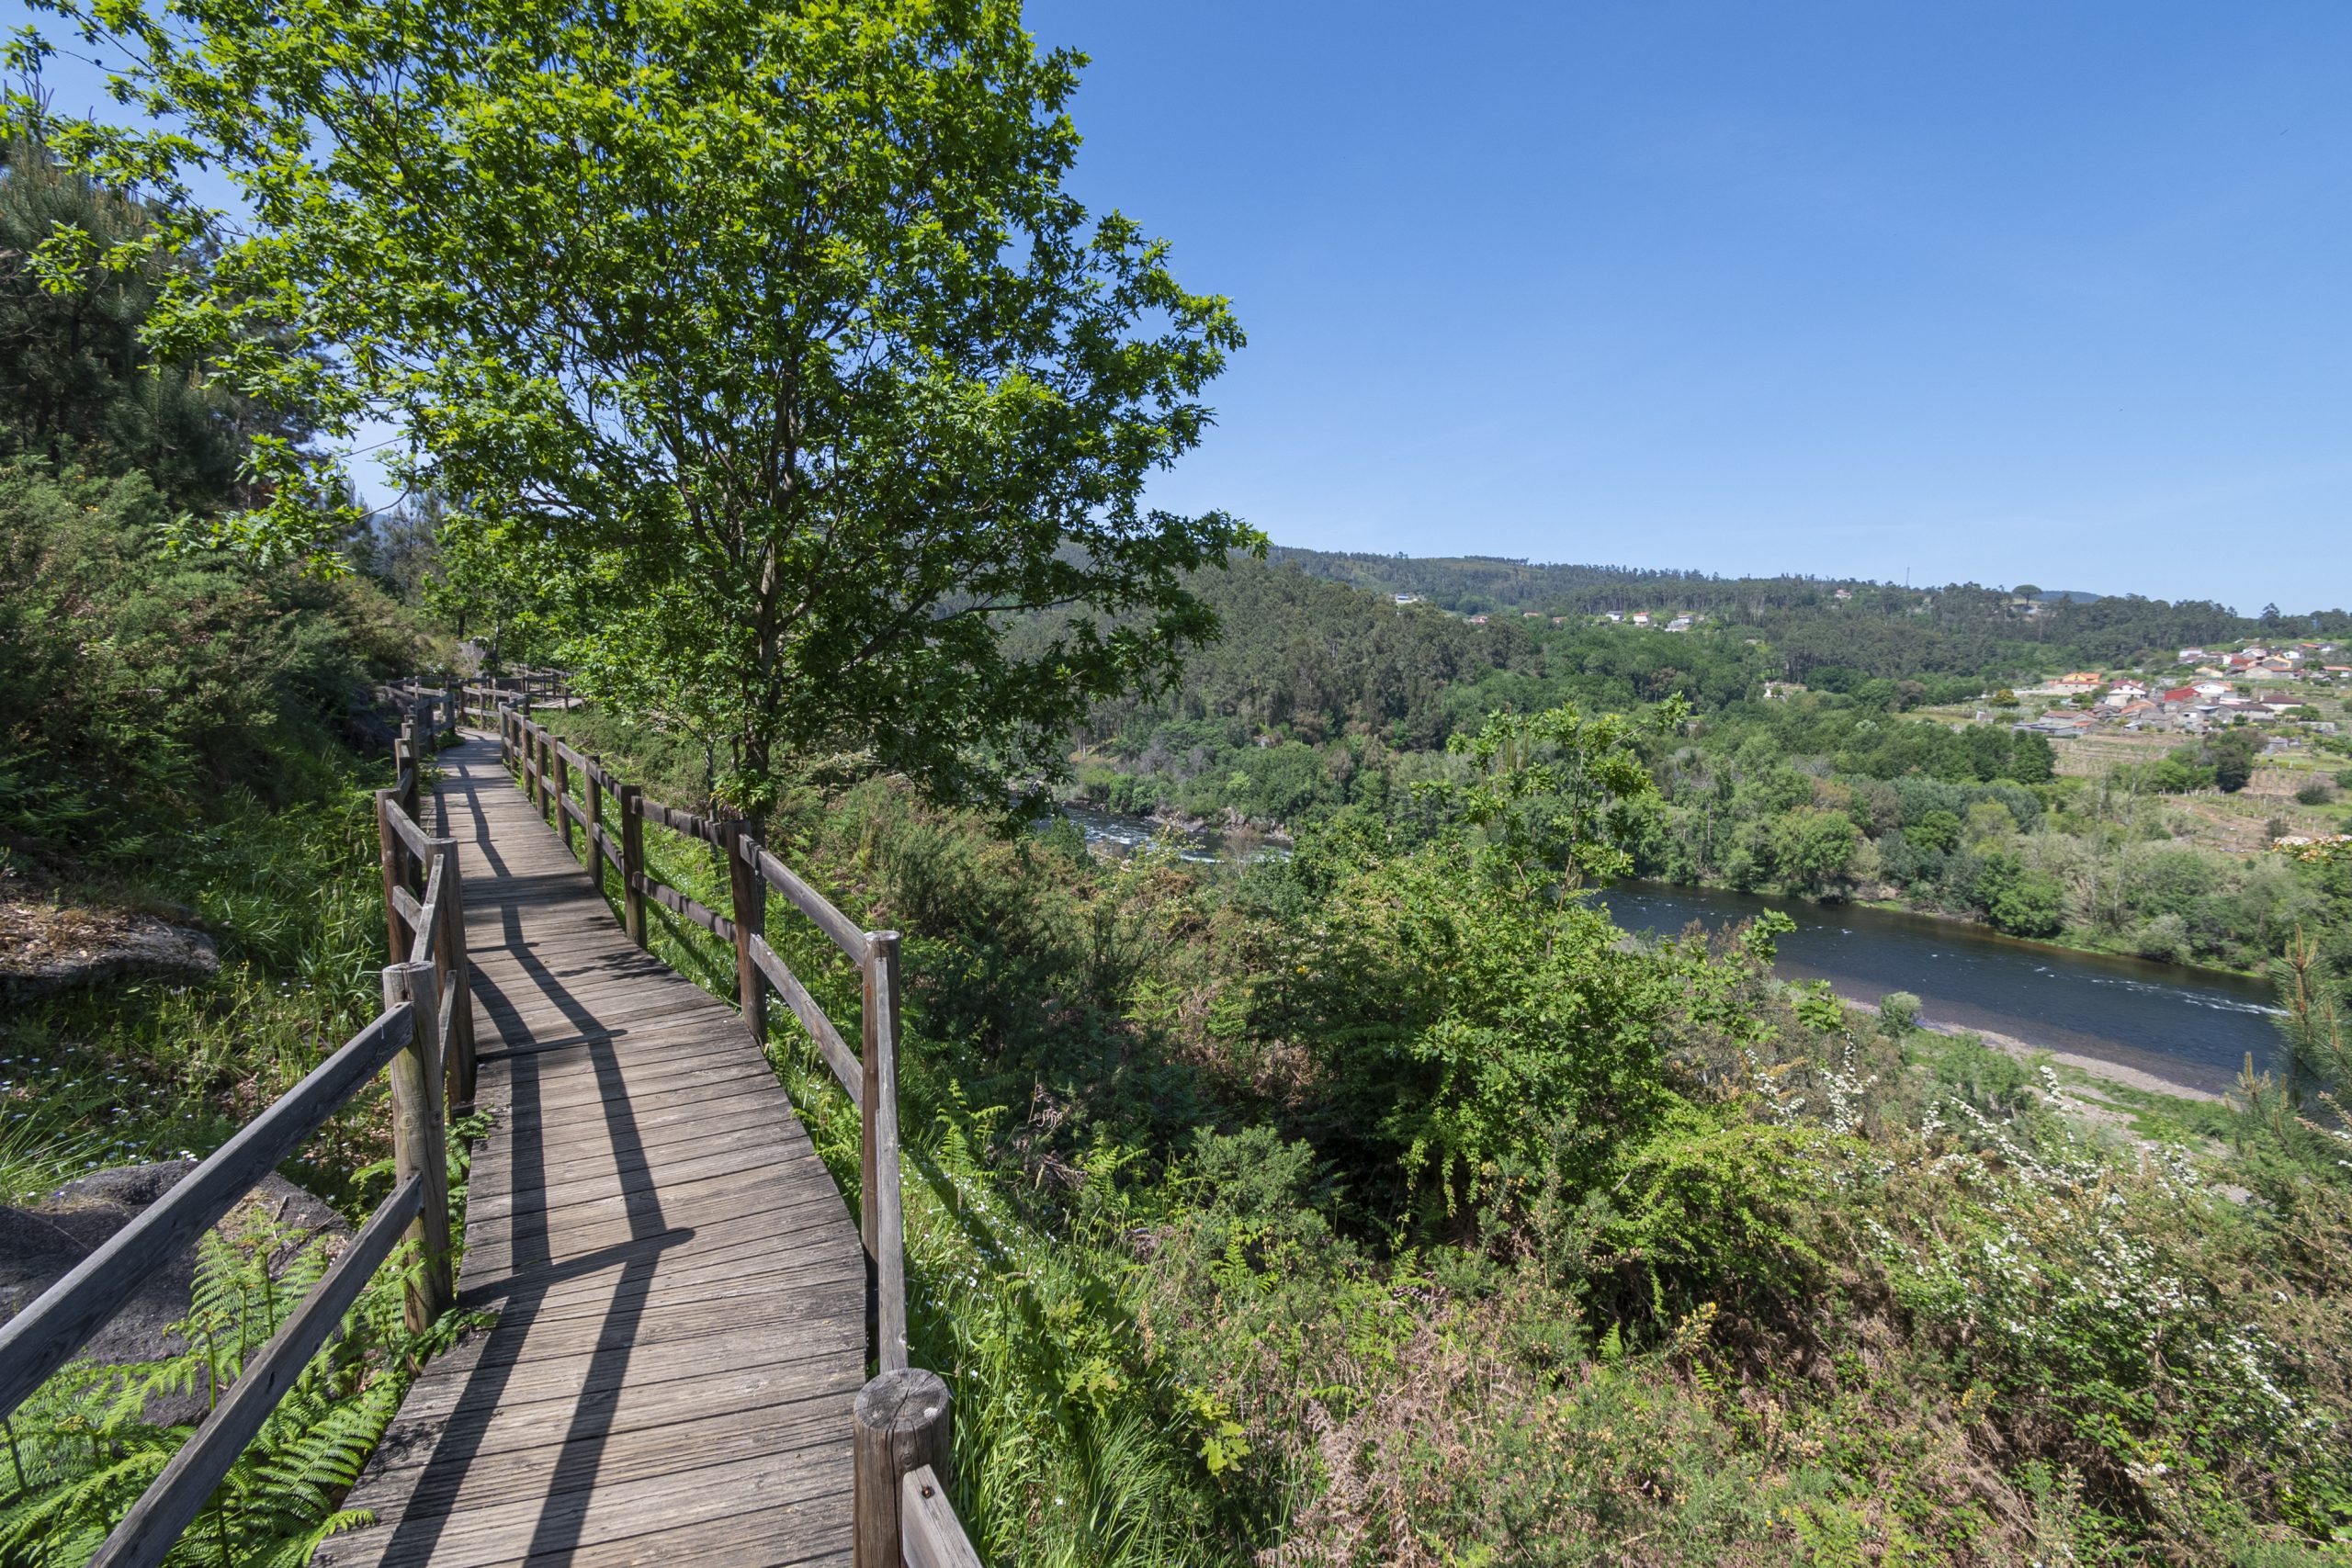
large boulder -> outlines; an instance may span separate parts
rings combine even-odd
[[[0,1320],[11,1318],[194,1169],[197,1162],[180,1161],[101,1170],[67,1183],[28,1210],[0,1206]],[[198,1247],[194,1243],[149,1276],[84,1347],[82,1354],[107,1366],[150,1360],[178,1353],[186,1345],[173,1330],[191,1311]],[[330,1255],[339,1255],[353,1233],[333,1206],[273,1173],[240,1199],[214,1229],[232,1240],[248,1235],[257,1215],[288,1235],[270,1260],[273,1275],[282,1274],[307,1244],[322,1236]],[[162,1425],[193,1421],[203,1414],[208,1401],[201,1392],[151,1400],[146,1416]]]
[[[201,931],[172,924],[153,915],[123,910],[66,907],[33,900],[0,901],[0,998],[19,1003],[65,989],[137,975],[187,984],[211,978],[220,962],[211,939]]]

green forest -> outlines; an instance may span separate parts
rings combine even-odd
[[[1514,615],[1479,626],[1310,575],[1300,563],[1239,559],[1198,581],[1224,630],[1165,694],[1101,704],[1084,730],[1070,793],[1117,812],[1297,830],[1348,811],[1366,813],[1411,839],[1438,826],[1424,802],[1464,772],[1447,746],[1498,712],[1531,713],[1566,704],[1595,714],[1679,702],[1684,720],[1642,748],[1657,795],[1628,834],[1634,874],[1646,878],[1831,899],[1871,898],[1981,921],[2009,934],[2259,973],[2303,929],[2325,931],[2340,953],[2346,913],[2322,879],[2289,859],[2228,853],[2186,837],[2167,810],[2230,769],[2242,788],[2253,761],[2254,736],[2234,730],[2179,745],[2156,764],[2120,764],[2104,777],[2060,776],[2049,738],[2010,728],[2017,705],[1957,724],[1911,715],[1922,706],[1952,703],[1981,713],[1987,691],[2054,664],[2096,663],[2097,640],[1960,674],[1936,671],[1937,648],[1903,640],[1923,630],[1895,620],[1884,660],[1849,630],[1853,608],[1818,595],[1766,621],[1724,620],[1669,637],[1570,617],[1564,626]],[[2312,821],[2331,832],[2351,823],[2331,773],[2352,773],[2352,747],[2322,736],[2322,766],[2310,785]],[[2178,647],[2207,609],[2140,601],[2132,649]],[[1789,649],[1836,643],[1851,663],[1825,671]],[[1804,672],[1807,691],[1767,701],[1765,686]]]
[[[38,92],[14,93],[0,207],[0,952],[48,952],[151,916],[208,935],[218,973],[58,991],[0,1010],[0,1202],[18,1207],[85,1171],[212,1152],[377,1011],[385,930],[371,798],[392,776],[379,682],[560,663],[586,700],[548,722],[665,802],[746,824],[862,927],[905,934],[901,1104],[911,1354],[955,1391],[953,1508],[985,1562],[1016,1564],[2352,1563],[2352,858],[2331,847],[2232,856],[2176,834],[2181,803],[2255,766],[2228,733],[2143,768],[2068,773],[2043,736],[1922,716],[2044,671],[2280,626],[2342,634],[2346,620],[2109,598],[2025,614],[2003,592],[1836,584],[1288,551],[1230,515],[1156,511],[1144,484],[1206,436],[1211,383],[1245,341],[1230,303],[1179,284],[1166,243],[1068,193],[1077,56],[1034,44],[1014,5],[499,12],[431,0],[383,28],[373,6],[189,13],[208,49],[134,52],[130,79],[186,141],[53,119]],[[1776,920],[1663,941],[1622,931],[1586,892],[1629,876],[1916,904],[2016,933],[2267,973],[2279,984],[2280,1064],[2218,1102],[2095,1085],[1918,1021],[1902,992],[1866,1009],[1773,975]],[[8,1417],[0,1474],[0,1568],[81,1564],[190,1435],[150,1397],[220,1391],[322,1269],[266,1228],[206,1244],[179,1349],[155,1361],[71,1364]],[[367,1293],[167,1562],[296,1564],[358,1519],[343,1504],[412,1380],[480,1320],[403,1325],[396,1269]],[[1046,801],[1278,828],[1292,853],[1203,866],[1161,847],[1101,859]],[[390,1190],[390,1107],[371,1090],[281,1172],[354,1218]],[[781,1002],[765,1049],[818,1153],[854,1192],[861,1118]],[[650,952],[732,1003],[734,947],[658,908]],[[376,420],[407,433],[397,505],[364,502],[344,462]],[[724,908],[729,863],[667,834],[647,849],[665,882]],[[1705,611],[1691,632],[1634,636],[1590,617],[1630,605]],[[178,177],[198,158],[236,181],[245,215],[205,214]],[[130,45],[164,36],[142,8],[57,13]],[[495,24],[533,47],[443,49]],[[479,1121],[448,1133],[460,1197]]]

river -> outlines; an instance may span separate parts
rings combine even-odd
[[[1856,906],[1826,906],[1713,890],[1628,884],[1598,896],[1621,926],[1671,935],[1696,919],[1713,928],[1775,908],[1795,920],[1798,930],[1779,938],[1777,971],[1788,979],[1826,979],[1843,998],[1869,1001],[1900,989],[1921,997],[1923,1022],[2009,1036],[2041,1048],[2098,1058],[2214,1093],[2229,1089],[2249,1053],[2258,1066],[2270,1067],[2278,1046],[2270,985],[2220,973],[2049,947],[1934,917]]]
[[[2229,1089],[2249,1053],[2259,1067],[2274,1067],[2278,1046],[2271,987],[2265,982],[2132,959],[2079,953],[2011,939],[1960,922],[1862,906],[1827,906],[1716,890],[1632,884],[1598,895],[1618,923],[1631,930],[1674,935],[1695,919],[1713,928],[1779,908],[1799,928],[1779,940],[1777,971],[1787,979],[1826,979],[1843,998],[1870,1002],[1898,989],[1921,998],[1923,1022],[2009,1037],[2040,1048],[2093,1057],[2211,1093]],[[1148,821],[1083,808],[1068,811],[1091,841],[1123,853],[1160,830]],[[1211,862],[1267,852],[1265,840],[1183,835],[1186,859]]]

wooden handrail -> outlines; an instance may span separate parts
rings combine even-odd
[[[413,1175],[398,1184],[305,1299],[238,1375],[223,1399],[176,1452],[90,1560],[89,1568],[158,1568],[315,1353],[326,1343],[368,1282],[424,1208],[426,1182]]]
[[[299,1307],[243,1369],[224,1399],[135,1502],[92,1561],[104,1568],[156,1568],[193,1521],[307,1363],[332,1335],[369,1280],[404,1236],[416,1244],[420,1264],[404,1286],[404,1314],[411,1330],[424,1331],[454,1303],[447,1163],[447,1105],[473,1095],[473,1036],[456,842],[426,835],[416,820],[424,737],[437,702],[455,722],[463,705],[456,690],[416,697],[395,752],[395,786],[375,795],[389,952],[380,1014],[0,1329],[0,1418],[11,1414],[133,1296],[143,1280],[209,1227],[381,1071],[390,1075],[396,1188]]]
[[[832,1022],[763,937],[755,933],[752,938],[753,960],[790,1010],[808,1032],[841,1087],[855,1105],[862,1106],[864,1089],[862,1067]]]
[[[858,1568],[964,1567],[978,1563],[948,1503],[943,1483],[948,1399],[941,1379],[909,1366],[897,1079],[900,999],[899,932],[862,930],[760,843],[742,822],[718,820],[670,807],[616,779],[600,762],[564,743],[521,705],[502,700],[496,715],[502,758],[570,848],[573,820],[586,829],[583,855],[601,889],[605,859],[620,872],[623,923],[639,947],[648,946],[642,903],[648,898],[735,946],[739,1007],[755,1043],[766,1042],[765,993],[772,988],[804,1028],[861,1116],[860,1237],[868,1258],[871,1348],[878,1373],[867,1393],[888,1388],[898,1421],[914,1400],[926,1436],[921,1443],[875,1438],[866,1427],[867,1397],[861,1395],[855,1436],[859,1454],[855,1541]],[[767,940],[765,894],[775,891],[859,967],[863,992],[861,1042],[856,1052]],[[724,916],[650,874],[642,850],[642,826],[648,821],[720,850],[728,867],[732,914]],[[604,825],[606,793],[622,816],[618,849]],[[584,808],[569,799],[569,775],[576,769],[590,797]],[[907,1497],[921,1504],[902,1527]],[[546,798],[550,783],[559,790],[552,812]]]
[[[812,920],[852,960],[863,960],[868,936],[763,847],[752,843],[748,847],[763,879]]]
[[[434,954],[435,940],[445,922],[441,918],[440,905],[444,895],[443,875],[449,863],[446,857],[434,853],[424,893],[412,921],[415,935],[406,956],[411,964],[429,964]]]
[[[980,1562],[947,1500],[945,1484],[927,1462],[904,1472],[900,1480],[899,1509],[902,1561],[906,1568],[981,1568]]]
[[[0,1417],[9,1414],[130,1300],[144,1279],[220,1220],[255,1182],[271,1171],[401,1052],[413,1045],[415,1011],[403,1006],[378,1017],[5,1325],[0,1324]]]
[[[411,818],[404,814],[395,813],[389,818],[389,825],[399,837],[408,852],[422,860],[430,857],[433,852],[433,839]]]

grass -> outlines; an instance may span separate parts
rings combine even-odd
[[[142,835],[153,858],[84,863],[56,888],[58,899],[160,910],[199,927],[214,938],[222,960],[217,976],[189,985],[141,979],[63,993],[12,1010],[0,1027],[0,1182],[20,1195],[79,1168],[201,1156],[218,1145],[376,1015],[384,935],[371,816],[376,769],[339,758],[317,758],[332,781],[316,799],[275,806],[243,789],[228,788],[211,799],[203,820]],[[386,1133],[380,1088],[365,1094],[308,1144],[287,1174],[334,1201],[350,1201],[349,1174],[381,1156]]]

